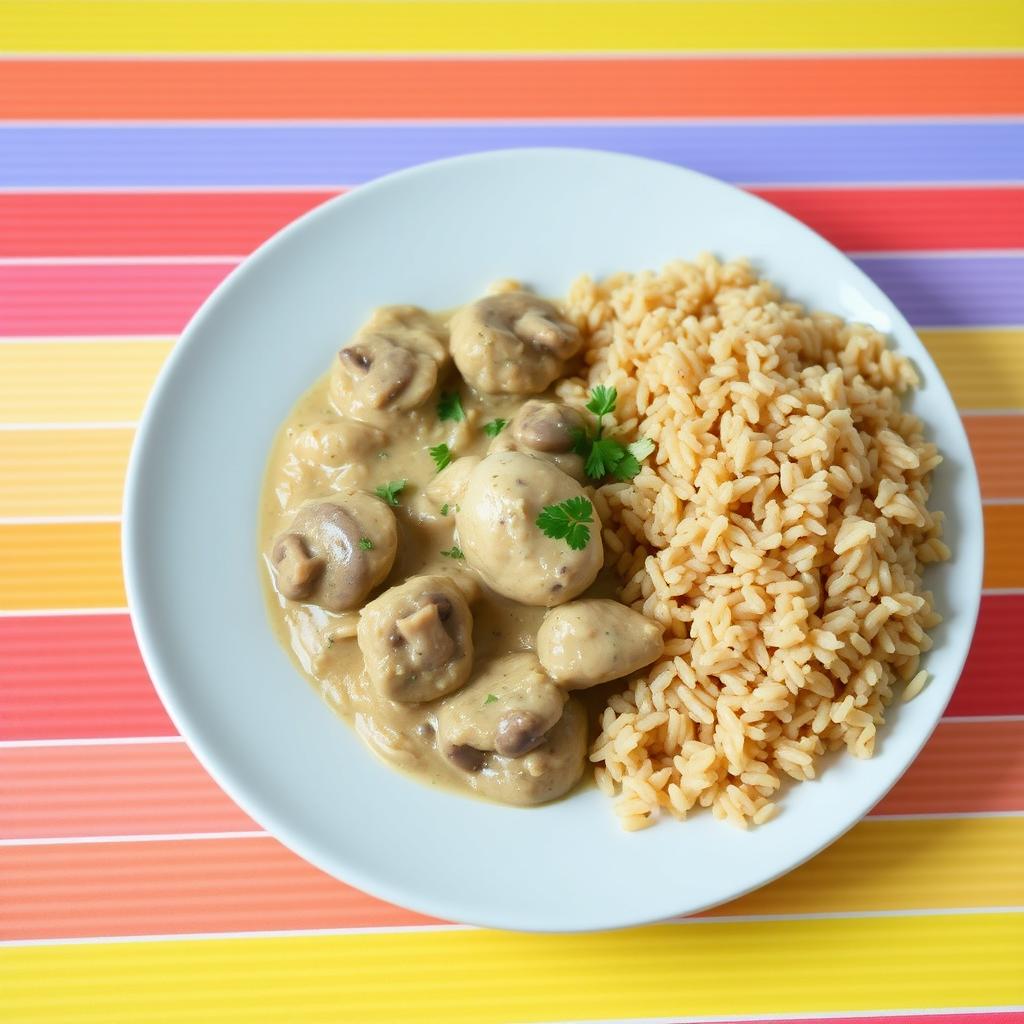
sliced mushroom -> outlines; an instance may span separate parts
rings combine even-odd
[[[603,563],[600,519],[578,483],[550,463],[514,451],[490,454],[473,469],[456,513],[459,543],[468,565],[478,571],[486,584],[499,593],[523,604],[551,607],[573,599],[593,583]],[[565,540],[546,536],[536,522],[542,509],[572,498],[585,499],[591,518],[587,543],[578,551]]]
[[[561,686],[569,690],[581,689],[623,677],[653,662],[664,652],[662,628],[641,614],[612,599],[585,599],[571,602],[554,609],[546,615],[537,636],[537,654],[545,670]]]
[[[583,415],[571,406],[532,398],[523,404],[507,428],[500,433],[491,444],[489,452],[516,451],[549,461],[570,476],[581,482],[586,482],[584,458],[573,450],[581,436],[585,433],[587,425]]]
[[[389,700],[405,703],[417,703],[437,699],[461,687],[467,680],[473,664],[472,615],[462,591],[451,578],[437,575],[414,577],[387,591],[365,607],[360,617],[357,635],[368,676],[379,694]]]
[[[561,717],[566,701],[565,693],[550,680],[533,653],[526,652],[498,658],[485,666],[473,683],[444,701],[437,711],[437,734],[441,752],[459,767],[470,771],[463,765],[478,762],[482,766],[484,758],[475,756],[496,753],[505,757],[521,757],[541,744],[547,733]]]
[[[341,413],[369,423],[382,423],[393,413],[406,411],[422,404],[435,389],[439,369],[447,359],[447,353],[441,339],[443,334],[426,312],[416,307],[399,306],[379,308],[349,343],[340,350],[331,375],[330,394],[332,402]]]
[[[563,371],[565,362],[577,353],[582,343],[579,330],[563,317],[552,303],[526,292],[518,291],[491,295],[463,307],[454,314],[450,322],[452,356],[461,374],[476,389],[483,392],[527,395],[543,392]]]
[[[333,612],[346,611],[361,605],[370,591],[386,577],[393,563],[397,547],[397,531],[394,515],[383,502],[365,493],[353,491],[307,502],[298,509],[288,530],[275,539],[270,554],[277,589],[286,599],[313,603]]]

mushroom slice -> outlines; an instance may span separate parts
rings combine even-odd
[[[524,652],[499,658],[488,664],[473,683],[443,702],[437,711],[437,731],[440,750],[451,762],[464,770],[477,770],[466,765],[476,764],[482,768],[485,755],[492,752],[508,758],[522,757],[540,745],[548,732],[560,720],[566,701],[566,694],[547,677],[534,653]]]
[[[537,653],[542,666],[558,684],[569,690],[582,689],[626,676],[653,662],[664,652],[662,628],[638,612],[616,601],[607,599],[585,599],[570,602],[550,611],[544,619],[537,636]]]
[[[461,374],[474,387],[481,392],[528,395],[543,392],[563,371],[565,362],[579,351],[582,341],[578,329],[563,317],[552,303],[526,292],[518,291],[491,295],[463,307],[454,314],[450,322],[452,356]]]
[[[332,402],[342,414],[371,423],[382,422],[389,413],[406,411],[422,404],[435,389],[439,368],[447,361],[447,353],[441,339],[442,333],[426,312],[416,307],[400,306],[379,308],[349,343],[340,350],[332,371],[329,390]]]
[[[331,612],[342,612],[360,606],[372,589],[381,583],[391,569],[397,549],[397,528],[393,513],[381,500],[362,492],[352,491],[321,499],[314,499],[301,505],[287,530],[276,538],[270,551],[270,561],[278,591],[286,599],[316,604]]]
[[[549,461],[568,475],[580,482],[586,483],[585,459],[574,451],[578,440],[586,431],[586,421],[580,412],[569,405],[532,398],[522,405],[507,428],[498,435],[490,445],[489,452],[516,451]]]
[[[467,680],[473,664],[472,615],[461,589],[449,576],[434,575],[414,577],[382,594],[362,610],[357,631],[358,643],[364,659],[367,674],[377,692],[386,699],[403,703],[418,703],[437,699],[461,687]]]

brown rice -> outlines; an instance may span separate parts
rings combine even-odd
[[[720,263],[707,255],[692,263],[675,262],[658,274],[620,274],[599,283],[582,277],[571,288],[567,307],[587,337],[587,377],[564,382],[563,397],[580,403],[587,388],[602,382],[618,388],[615,434],[650,437],[658,448],[633,482],[604,485],[594,494],[608,553],[624,582],[622,598],[666,627],[665,655],[608,700],[590,756],[601,789],[613,796],[624,828],[643,828],[665,811],[679,818],[698,805],[739,826],[772,817],[782,779],[813,779],[825,751],[845,747],[857,757],[870,757],[896,682],[910,683],[909,696],[925,685],[918,658],[931,645],[926,631],[940,620],[921,582],[922,565],[949,557],[940,537],[942,514],[928,511],[929,475],[941,458],[916,417],[902,411],[899,395],[919,382],[913,367],[876,330],[786,302],[744,262]]]

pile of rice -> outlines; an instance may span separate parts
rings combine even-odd
[[[666,654],[607,701],[591,756],[601,790],[617,797],[616,809],[626,829],[645,828],[665,811],[679,818],[698,805],[741,827],[772,817],[783,777],[813,779],[823,753],[844,746],[857,757],[870,757],[895,685],[902,681],[907,700],[925,685],[919,655],[931,645],[926,631],[940,620],[921,581],[922,567],[950,555],[940,538],[942,515],[927,510],[930,471],[942,460],[916,417],[901,410],[900,394],[919,383],[913,367],[873,329],[785,302],[772,284],[759,279],[746,263],[702,259],[671,264],[660,274],[620,274],[600,283],[583,277],[571,289],[567,308],[587,337],[587,377],[563,383],[562,397],[580,404],[587,389],[600,382],[618,388],[615,434],[654,439],[658,449],[633,481],[602,486],[595,495],[607,550],[624,582],[622,599],[666,627]]]

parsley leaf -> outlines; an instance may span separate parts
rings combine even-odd
[[[626,450],[623,445],[613,438],[601,438],[593,441],[585,465],[586,474],[593,479],[600,479],[613,473],[622,461],[626,454]]]
[[[390,481],[375,488],[375,494],[393,508],[399,506],[398,494],[406,487],[407,481],[404,479]]]
[[[440,512],[442,516],[447,516],[449,513],[449,505],[446,503],[440,507]]]
[[[358,542],[360,550],[367,551],[373,550],[374,545],[371,539],[367,537],[361,537]]]
[[[590,447],[592,442],[585,429],[580,428],[576,428],[571,431],[572,446],[571,448],[572,452],[585,458],[589,455]]]
[[[437,471],[440,471],[450,464],[452,455],[450,448],[447,444],[441,443],[428,449],[430,456],[434,462]]]
[[[464,555],[461,549],[454,545],[450,549],[441,551],[442,556],[454,559],[463,559]]]
[[[584,550],[590,538],[589,524],[593,522],[593,506],[586,497],[574,497],[557,504],[544,507],[536,519],[536,524],[545,535],[553,539],[564,539],[572,550]]]
[[[497,418],[484,425],[483,429],[486,436],[493,438],[497,436],[504,428],[507,424],[508,420],[501,418]]]
[[[442,392],[436,407],[439,420],[460,422],[465,418],[465,414],[460,397],[457,392],[448,393]]]
[[[611,470],[611,474],[617,479],[624,482],[631,480],[640,472],[641,465],[638,459],[627,450],[629,449],[623,449],[622,456],[617,463]]]
[[[590,393],[590,399],[585,407],[600,419],[604,416],[614,411],[617,400],[617,390],[613,387],[599,385],[594,387]]]
[[[492,693],[488,693],[484,702],[483,702],[485,706],[498,701],[497,696]]]

